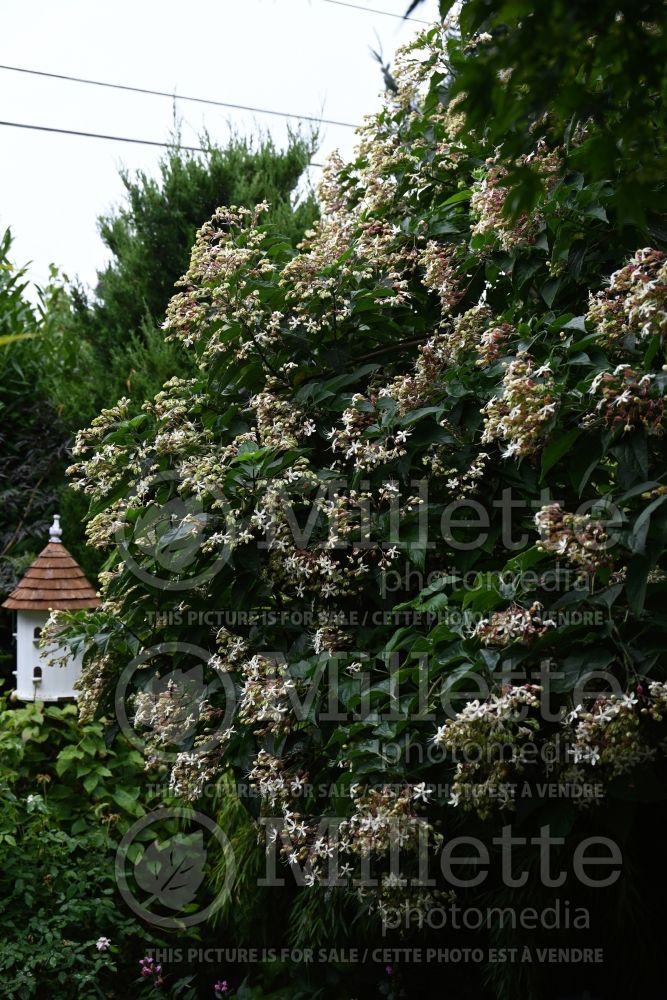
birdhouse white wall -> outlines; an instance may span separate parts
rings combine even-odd
[[[70,657],[60,666],[62,654],[53,643],[44,650],[39,647],[39,635],[49,616],[48,612],[38,611],[17,611],[16,626],[16,696],[23,701],[54,701],[76,697],[74,686],[81,673],[81,657]],[[49,663],[50,657],[58,657],[58,663]]]
[[[55,514],[48,544],[29,568],[17,587],[2,606],[16,612],[16,697],[26,701],[54,701],[76,697],[75,684],[81,673],[81,656],[73,657],[53,644],[44,650],[39,647],[40,632],[48,619],[51,610],[83,609],[96,607],[99,603],[97,595],[81,569],[61,542],[59,516]]]

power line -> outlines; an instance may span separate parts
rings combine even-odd
[[[68,135],[93,138],[167,148],[177,146],[182,150],[194,152],[207,152],[203,147],[181,146],[177,144],[127,137],[81,131],[24,123],[5,121],[0,121],[0,126],[4,126]]]
[[[73,130],[25,123],[6,121],[0,121],[0,126],[12,127],[44,132],[73,136],[92,138],[166,148],[176,148],[184,151],[206,153],[210,151],[203,147],[185,146],[178,143],[169,143],[152,140]],[[317,167],[323,167],[320,163],[311,162],[308,166]]]
[[[84,84],[179,100],[228,108],[281,117],[351,128],[356,128],[356,124],[341,121],[322,118],[316,116],[293,113],[198,97],[184,95],[146,88],[90,79],[9,65],[0,64],[0,69],[15,72]]]
[[[400,19],[401,20],[410,21],[426,25],[430,24],[429,21],[377,9],[365,7],[345,0],[322,0],[325,2],[340,6],[362,11]]]

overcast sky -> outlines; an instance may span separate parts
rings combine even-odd
[[[107,81],[355,123],[377,107],[382,79],[368,48],[381,46],[386,59],[421,26],[392,17],[317,0],[116,0],[25,0],[2,6],[1,64]],[[9,225],[15,237],[13,261],[28,264],[33,281],[44,282],[51,261],[72,278],[94,283],[96,269],[105,262],[105,251],[97,231],[96,218],[122,199],[119,166],[155,173],[160,149],[0,126],[0,233]],[[163,141],[168,138],[173,121],[172,100],[4,71],[0,70],[0,120]],[[279,144],[284,143],[287,122],[280,118],[178,101],[184,144],[198,145],[197,136],[205,126],[214,140],[224,142],[231,125],[246,135],[267,129]],[[321,161],[334,147],[349,155],[355,143],[354,130],[326,124],[317,161]],[[409,0],[354,0],[360,6],[403,15]],[[435,19],[438,0],[426,0],[413,16],[423,19]]]

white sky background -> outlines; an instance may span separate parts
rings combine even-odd
[[[382,84],[380,70],[368,51],[381,45],[385,61],[390,60],[396,47],[411,38],[420,25],[319,0],[186,0],[22,0],[3,4],[0,25],[0,63],[267,108],[355,122],[376,109]],[[92,285],[107,256],[97,231],[97,217],[122,201],[123,189],[118,173],[119,166],[155,174],[162,149],[0,126],[0,233],[9,225],[14,235],[13,258],[16,264],[32,263],[28,272],[35,282],[45,282],[51,261],[67,274]],[[0,120],[164,141],[168,139],[173,122],[172,100],[0,70]],[[285,140],[287,122],[283,119],[178,101],[183,144],[196,146],[204,126],[213,140],[224,143],[231,125],[245,135],[268,130],[278,145]],[[356,143],[353,129],[322,125],[318,163],[335,147],[348,156]],[[410,0],[353,0],[360,5],[403,15]],[[437,17],[437,0],[426,0],[413,16],[431,21]],[[321,171],[311,170],[315,182]]]

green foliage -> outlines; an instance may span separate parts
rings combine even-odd
[[[119,396],[78,439],[78,484],[91,501],[89,538],[107,557],[102,609],[62,616],[70,642],[86,652],[81,708],[87,720],[111,716],[119,677],[132,657],[159,643],[176,643],[136,674],[131,694],[146,695],[154,676],[192,669],[190,645],[201,647],[230,685],[213,688],[171,776],[175,790],[213,813],[231,840],[237,866],[212,933],[226,942],[313,947],[366,943],[459,944],[451,929],[408,927],[403,940],[381,930],[378,917],[404,905],[425,914],[441,898],[387,879],[388,822],[423,822],[435,852],[458,835],[477,836],[497,862],[498,831],[510,822],[526,840],[511,862],[526,883],[509,892],[495,869],[484,884],[458,887],[460,906],[544,907],[565,901],[588,907],[595,920],[585,942],[609,947],[606,967],[567,969],[516,963],[449,971],[448,990],[458,997],[545,998],[568,992],[647,990],[657,965],[637,917],[656,922],[663,906],[655,874],[666,800],[667,651],[664,638],[667,553],[665,430],[667,264],[664,209],[664,36],[658,5],[533,4],[464,0],[459,31],[429,30],[401,56],[384,107],[364,128],[352,163],[334,162],[322,180],[323,215],[297,254],[294,237],[312,222],[312,205],[293,214],[288,202],[309,151],[297,142],[293,158],[233,145],[202,159],[167,155],[160,180],[126,178],[129,206],[101,224],[113,261],[99,279],[96,301],[51,287],[44,334],[61,366],[46,363],[52,401],[68,428]],[[0,740],[7,822],[0,833],[2,871],[29,859],[27,879],[7,893],[26,926],[45,931],[50,951],[31,956],[10,933],[9,970],[41,975],[55,948],[72,948],[63,980],[91,990],[105,977],[80,926],[127,939],[133,928],[104,902],[114,898],[104,861],[115,838],[141,811],[138,754],[106,740],[100,721],[76,722],[69,710],[30,708],[4,713]],[[274,965],[250,971],[237,996],[422,995],[430,970],[417,967],[409,980],[332,962],[324,970]],[[623,848],[623,874],[610,889],[588,892],[568,874],[562,887],[541,884],[540,853],[528,839],[546,827],[560,838],[554,862],[569,873],[577,844],[601,834]],[[265,862],[261,820],[279,814],[293,841],[276,859],[285,887],[257,887]],[[321,823],[335,817],[344,823],[349,881],[328,886],[326,846],[316,849]],[[65,871],[60,911],[51,905],[49,875],[79,856],[95,901]],[[178,683],[144,732],[149,752],[168,741]],[[196,229],[222,201],[252,209],[219,209],[199,231],[185,279],[168,307],[165,344],[156,329]],[[63,376],[78,365],[94,373],[106,397],[67,395]],[[567,788],[599,783],[599,802],[542,797],[539,785],[552,780]],[[527,937],[498,926],[474,932],[472,944],[511,947]],[[167,971],[174,995],[198,996],[203,978]],[[415,876],[419,858],[408,825],[400,874]],[[379,877],[374,892],[357,892],[354,879],[367,861]],[[549,751],[562,738],[565,757],[525,761],[527,743]],[[530,944],[572,943],[567,928],[530,935]],[[222,856],[208,873],[217,890],[229,872]],[[585,692],[600,673],[621,693]],[[12,286],[6,293],[10,318],[23,308]],[[310,883],[293,881],[294,865],[308,862]],[[275,205],[267,220],[251,208],[266,197]],[[513,755],[500,763],[490,753],[505,740]],[[469,746],[481,750],[479,761],[459,763]],[[437,893],[452,887],[436,870]],[[29,354],[32,340],[7,345]],[[234,724],[218,729],[227,708]],[[232,611],[225,628],[214,617]]]
[[[186,755],[174,769],[175,787],[195,800],[207,782],[231,772],[256,792],[243,800],[252,821],[227,799],[219,815],[238,835],[247,920],[266,897],[245,892],[255,862],[246,830],[260,816],[285,815],[299,862],[310,857],[312,883],[282,891],[283,921],[273,934],[298,946],[378,936],[377,914],[398,903],[388,882],[368,894],[326,887],[326,861],[312,856],[321,820],[336,816],[348,823],[347,857],[354,872],[364,858],[383,868],[382,817],[422,817],[438,845],[457,834],[474,834],[491,847],[500,827],[511,821],[528,837],[546,825],[564,838],[558,858],[568,865],[581,838],[601,833],[623,844],[626,859],[639,856],[647,825],[661,823],[665,798],[664,736],[667,707],[663,604],[666,564],[664,350],[667,268],[664,241],[628,224],[619,177],[601,177],[585,150],[607,127],[593,120],[572,141],[572,154],[535,135],[529,163],[540,180],[532,207],[511,212],[513,163],[481,131],[462,138],[458,110],[441,102],[451,48],[435,28],[400,55],[393,92],[364,130],[353,162],[334,161],[322,184],[323,217],[298,255],[258,214],[222,210],[200,231],[183,288],[169,306],[166,327],[197,360],[191,379],[171,380],[138,418],[127,405],[106,412],[79,438],[79,484],[91,498],[90,539],[109,553],[104,606],[94,616],[68,615],[70,639],[86,645],[85,710],[109,712],[117,678],[132,655],[163,640],[203,646],[235,684],[235,697],[218,690],[196,739],[209,738],[225,708],[235,708],[234,724],[211,753]],[[577,779],[568,756],[555,766],[559,781],[601,781],[604,801],[588,811],[532,793],[554,771],[521,765],[523,740],[548,748],[556,733],[581,749]],[[550,996],[555,972],[509,965],[488,974],[495,997]],[[629,864],[615,889],[592,900],[610,942],[623,940],[613,917],[637,877],[649,897],[651,872]],[[576,685],[603,669],[624,694],[618,702],[602,694],[588,717],[575,700]],[[509,765],[460,765],[455,753],[473,743],[485,753],[505,737],[517,751]],[[529,844],[515,859],[528,884],[513,894],[514,907],[532,904],[538,852]],[[456,891],[461,904],[484,905],[503,889],[493,878],[485,889]],[[189,669],[186,648],[154,661],[158,672]],[[608,979],[636,974],[619,946],[610,960]],[[154,718],[148,736],[158,742],[168,735],[168,719]],[[540,715],[537,683],[547,685],[551,720]],[[415,890],[397,896],[408,906],[433,905]],[[471,679],[487,685],[481,707],[472,702]],[[206,616],[220,610],[233,613],[222,630]],[[518,794],[514,805],[495,795],[507,782]],[[562,891],[593,905],[572,879]],[[482,938],[505,945],[512,937],[503,931]],[[458,996],[480,995],[461,977]],[[417,969],[410,996],[427,982]],[[614,524],[603,516],[610,502],[619,514]],[[180,502],[197,513],[171,517]]]
[[[25,271],[14,267],[10,259],[12,236],[7,230],[0,241],[0,337],[8,339],[0,345],[0,593],[3,597],[12,590],[25,567],[25,561],[42,545],[58,493],[62,486],[62,471],[66,453],[66,432],[44,387],[41,376],[44,359],[39,335],[40,313],[28,301],[25,292],[26,286]]]
[[[130,396],[137,406],[152,396],[169,377],[190,371],[191,360],[178,343],[166,342],[159,325],[176,281],[185,271],[196,230],[220,204],[252,205],[267,198],[272,204],[272,218],[286,239],[297,242],[317,215],[312,195],[296,192],[313,151],[314,141],[292,136],[285,151],[277,150],[269,138],[253,142],[233,136],[225,148],[214,146],[204,137],[207,153],[193,156],[174,145],[160,162],[159,177],[123,172],[127,202],[100,221],[100,232],[112,258],[100,275],[94,296],[71,284],[54,268],[34,308],[25,296],[25,271],[14,269],[9,259],[11,237],[7,231],[0,244],[0,511],[0,596],[6,596],[46,541],[52,513],[59,508],[65,529],[65,544],[92,580],[100,570],[100,561],[84,541],[82,525],[86,504],[68,487],[65,475],[73,434],[105,406],[113,405],[120,396]],[[9,646],[7,634],[1,645]]]
[[[614,198],[622,222],[657,225],[666,205],[661,194],[665,151],[664,109],[667,96],[665,13],[662,1],[588,3],[584,0],[535,3],[530,0],[463,0],[449,44],[449,75],[440,83],[443,99],[462,98],[458,106],[464,117],[460,134],[463,141],[472,133],[487,138],[490,148],[501,144],[515,198],[506,207],[513,213],[533,206],[542,186],[539,177],[517,159],[532,150],[536,136],[544,135],[551,146],[563,145],[571,154],[577,168],[584,164],[591,180],[615,180]],[[441,15],[453,17],[453,0],[440,0]],[[570,145],[580,129],[585,135],[584,143]]]
[[[212,781],[250,783],[253,795],[220,790],[218,818],[233,831],[242,864],[225,913],[248,906],[238,932],[299,946],[385,939],[377,919],[399,907],[428,914],[441,897],[387,878],[390,821],[403,822],[401,876],[417,875],[416,822],[424,822],[434,853],[456,836],[474,835],[497,861],[498,833],[510,822],[527,839],[511,861],[525,883],[511,894],[515,909],[570,900],[596,913],[595,931],[611,944],[602,989],[649,983],[656,955],[635,962],[638,946],[617,916],[640,895],[654,920],[662,904],[653,884],[654,831],[664,822],[667,671],[663,608],[667,568],[665,433],[667,258],[662,229],[627,211],[627,184],[642,156],[616,157],[607,175],[591,152],[609,128],[592,113],[563,148],[560,134],[533,132],[531,147],[512,147],[514,119],[505,122],[509,147],[498,150],[492,127],[464,132],[459,105],[443,100],[476,70],[476,55],[433,28],[400,54],[391,94],[364,130],[353,162],[334,160],[322,183],[323,214],[299,254],[258,211],[219,210],[198,234],[186,279],[169,306],[165,328],[193,355],[189,378],[170,380],[138,417],[129,403],[106,410],[78,437],[78,486],[91,498],[90,540],[109,554],[103,606],[96,614],[63,616],[70,641],[86,647],[83,706],[88,715],[111,713],[118,678],[131,657],[161,642],[179,644],[155,656],[151,666],[161,674],[191,668],[190,644],[200,646],[230,685],[206,691],[210,705],[171,772],[175,791],[196,802]],[[505,1000],[600,988],[601,969],[567,971],[511,963],[484,971],[491,996]],[[261,890],[245,903],[258,863],[249,832],[278,814],[292,839],[276,860],[289,885],[280,890],[275,928],[260,919],[270,895]],[[622,846],[625,868],[610,891],[589,892],[568,875],[578,843],[598,834]],[[349,879],[342,887],[328,885],[326,845],[316,848],[322,822],[335,818],[344,824]],[[542,886],[534,837],[545,827],[560,838],[557,860],[567,870],[563,886]],[[498,871],[483,885],[456,888],[459,905],[481,907],[507,899]],[[601,785],[600,802],[554,801],[537,790],[551,780],[566,788]],[[167,741],[178,684],[146,725],[148,747]],[[409,942],[459,943],[441,924],[437,930],[407,927]],[[505,927],[475,932],[474,944],[512,945],[517,936]],[[468,968],[448,984],[463,997],[483,992]],[[525,153],[532,196],[520,199],[512,176]],[[354,881],[366,861],[379,883],[357,893]],[[656,213],[662,204],[665,170],[650,177]],[[417,969],[407,989],[417,996],[428,985],[427,971]],[[293,865],[309,862],[308,878],[295,885]],[[147,673],[137,672],[136,694],[147,693]],[[507,761],[492,754],[504,741],[513,751]],[[528,743],[540,748],[537,761],[524,759]],[[551,79],[553,119],[562,112]],[[562,758],[548,760],[555,744],[567,747]],[[436,894],[452,888],[438,871]],[[646,158],[663,154],[649,137]],[[226,709],[234,723],[217,730]]]
[[[9,258],[12,240],[10,232],[6,230],[0,242],[0,290],[2,297],[2,310],[0,314],[0,335],[3,339],[3,343],[10,343],[33,332],[34,316],[24,296],[26,284],[24,278],[25,272],[14,268]]]
[[[80,723],[76,705],[12,704],[5,695],[0,700],[0,975],[3,997],[13,1000],[29,997],[69,1000],[120,996],[146,1000],[159,997],[181,1000],[213,995],[212,983],[221,977],[213,966],[188,959],[188,948],[220,947],[219,930],[203,940],[195,930],[164,935],[135,918],[118,892],[115,866],[117,845],[135,820],[160,805],[172,805],[173,798],[148,796],[143,788],[144,758],[113,728],[102,722]],[[139,976],[140,961],[147,953],[181,948],[183,959],[162,965],[161,975]],[[150,837],[172,837],[178,828],[173,821],[150,825]],[[110,946],[100,952],[95,945],[99,938],[110,938]],[[138,843],[129,850],[134,860]],[[234,908],[242,904],[237,895]]]
[[[155,939],[122,905],[116,886],[113,861],[118,838],[144,810],[139,801],[138,778],[143,769],[142,757],[119,738],[109,743],[100,723],[80,726],[75,705],[8,707],[6,696],[0,703],[0,970],[3,995],[9,998],[49,996],[61,1000],[77,995],[86,998],[107,997],[119,978],[133,977],[145,946],[155,947]],[[95,942],[102,936],[113,942],[107,951],[97,951]]]
[[[20,818],[16,833],[16,846],[3,845],[0,855],[4,871],[10,875],[2,879],[0,966],[4,997],[11,998],[51,996],[63,1000],[74,995],[86,998],[106,997],[120,976],[127,978],[133,975],[130,950],[137,954],[144,931],[118,904],[111,854],[85,835],[74,837],[48,827],[37,808],[31,814]],[[95,946],[96,939],[104,934],[116,943],[112,951],[99,953]]]
[[[136,780],[143,770],[143,757],[120,736],[110,743],[102,722],[79,724],[76,704],[46,705],[38,702],[8,708],[5,697],[0,716],[0,744],[2,760],[0,770],[4,781],[10,783],[15,795],[24,796],[35,791],[36,781],[44,786],[43,791],[49,814],[61,828],[74,835],[86,830],[91,839],[96,838],[99,845],[107,844],[109,823],[122,834],[134,820],[145,812],[139,801],[140,790]],[[89,828],[94,818],[97,829]]]

